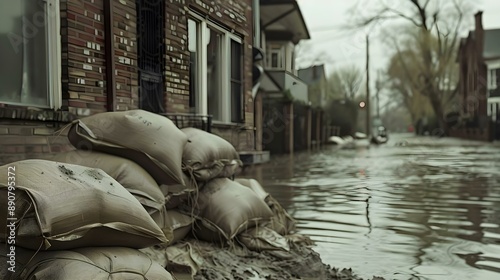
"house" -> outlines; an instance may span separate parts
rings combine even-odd
[[[22,159],[71,149],[68,142],[52,134],[75,119],[102,112],[129,110],[139,108],[170,117],[200,117],[211,121],[211,131],[227,139],[240,151],[255,151],[256,147],[252,85],[254,24],[253,0],[172,0],[168,1],[142,0],[131,1],[75,0],[21,1],[0,0],[0,120],[0,164]]]
[[[327,79],[325,69],[325,67],[322,63],[321,65],[316,65],[306,68],[298,70],[298,77],[307,84],[308,88],[308,97],[309,101],[313,107],[323,107],[326,105],[327,87]]]
[[[463,38],[460,43],[458,56],[459,70],[459,94],[461,101],[461,114],[465,122],[463,127],[451,131],[452,136],[456,136],[481,140],[491,140],[499,137],[498,133],[500,129],[497,128],[500,118],[500,29],[484,30],[482,24],[482,11],[475,14],[475,30],[470,32],[467,38]]]
[[[295,48],[299,41],[310,39],[309,33],[298,4],[295,0],[261,0],[258,18],[260,23],[257,42],[257,46],[265,52],[264,71],[257,96],[257,100],[262,108],[261,116],[258,121],[262,123],[262,128],[257,136],[261,141],[263,150],[269,150],[273,153],[289,153],[295,150],[309,146],[311,131],[311,113],[302,107],[309,105],[308,85],[298,77],[298,72],[295,63]]]

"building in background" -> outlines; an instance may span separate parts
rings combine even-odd
[[[491,140],[494,138],[499,138],[500,129],[498,129],[500,117],[500,29],[484,30],[482,24],[482,12],[480,11],[475,16],[475,30],[470,32],[467,38],[463,38],[460,44],[458,56],[459,68],[459,93],[461,101],[461,114],[463,122],[461,127],[451,130],[451,135],[465,138],[469,138],[483,140]]]

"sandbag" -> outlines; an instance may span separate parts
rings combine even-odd
[[[182,131],[188,136],[189,140],[184,149],[182,158],[183,168],[186,172],[192,174],[197,181],[205,182],[213,178],[221,178],[233,176],[241,167],[242,163],[237,152],[231,143],[216,135],[194,128],[183,128]]]
[[[127,158],[135,162],[148,171],[158,184],[169,184],[184,183],[182,177],[182,154],[188,138],[169,118],[142,110],[131,110],[129,111],[100,113],[74,121],[68,133],[69,141],[78,149],[99,151]]]
[[[260,252],[266,250],[270,251],[277,250],[290,251],[290,247],[286,238],[282,236],[273,230],[266,227],[255,227],[239,234],[237,237],[237,239],[242,245],[251,250]]]
[[[162,193],[163,193],[165,201],[165,205],[167,209],[173,209],[178,207],[179,205],[188,203],[190,197],[196,194],[198,190],[198,185],[196,181],[189,177],[185,174],[183,174],[183,178],[184,184],[173,184],[169,185],[163,184],[159,186]]]
[[[135,248],[142,248],[156,244],[168,242],[163,233],[139,202],[122,186],[115,180],[101,170],[87,167],[44,160],[24,160],[0,167],[0,201],[6,201],[15,196],[15,208],[14,213],[8,212],[6,207],[0,208],[0,242],[5,243],[11,232],[11,228],[6,228],[7,217],[15,217],[15,241],[17,246],[35,250],[60,250],[92,246],[121,246]],[[8,167],[15,167],[15,191],[13,196],[7,185]]]
[[[168,210],[164,209],[156,212],[150,215],[156,223],[163,232],[167,239],[169,240],[168,245],[173,244],[181,240],[190,233],[194,220],[192,216],[185,214],[175,210]]]
[[[4,246],[0,246],[0,273],[1,279],[6,280],[22,279],[31,280],[90,280],[119,280],[123,279],[132,280],[157,279],[168,280],[173,279],[170,273],[161,266],[152,260],[146,255],[135,249],[119,247],[94,247],[75,249],[71,251],[37,252],[19,248],[16,253],[16,264],[15,272],[7,271],[9,267],[7,253]]]
[[[267,204],[272,211],[273,215],[269,222],[264,225],[282,235],[288,235],[295,231],[296,222],[279,203],[275,198],[270,195],[265,199]]]
[[[273,216],[268,223],[264,225],[282,235],[287,235],[294,231],[296,222],[286,211],[279,203],[277,200],[264,190],[264,189],[258,181],[254,179],[245,179],[239,178],[234,180],[235,181],[251,189],[263,200],[264,200],[269,207],[273,211]]]
[[[266,192],[262,186],[257,180],[253,179],[250,179],[238,178],[234,180],[242,185],[247,187],[251,189],[264,201],[269,195],[270,194]]]
[[[226,178],[212,179],[200,190],[196,204],[193,209],[197,219],[194,229],[194,233],[197,238],[207,241],[218,241],[231,240],[239,233],[254,226],[258,223],[269,219],[273,214],[265,202],[260,199],[252,190]]]
[[[141,167],[132,161],[112,155],[96,152],[92,152],[77,150],[55,155],[51,160],[59,162],[74,164],[101,169],[117,181],[131,193],[144,207],[150,213],[162,209],[165,204],[165,198],[158,185],[154,179]]]

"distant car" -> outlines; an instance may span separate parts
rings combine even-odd
[[[371,138],[371,142],[375,144],[382,144],[387,142],[388,140],[388,133],[387,129],[379,118],[375,118],[373,122],[372,133]]]

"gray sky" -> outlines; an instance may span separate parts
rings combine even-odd
[[[365,33],[359,32],[354,32],[346,36],[343,32],[339,32],[339,27],[349,22],[350,18],[348,11],[358,1],[334,0],[297,0],[309,30],[311,36],[312,52],[317,53],[325,52],[330,59],[326,62],[328,75],[335,67],[351,64],[355,64],[364,69],[366,52]],[[483,25],[485,29],[500,28],[500,0],[478,0],[476,6],[476,10],[483,10]],[[373,77],[377,68],[384,68],[391,54],[386,48],[382,47],[381,39],[373,32],[375,38],[370,37],[371,73]],[[382,1],[389,4],[396,9],[403,1],[399,0],[370,0],[370,4],[376,5],[377,1]]]

